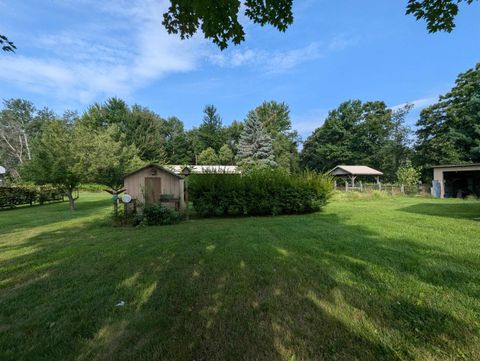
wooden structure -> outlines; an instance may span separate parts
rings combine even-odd
[[[480,163],[475,164],[445,165],[433,166],[434,178],[432,184],[431,192],[433,196],[441,198],[462,198],[471,195],[480,197]]]
[[[0,166],[0,187],[4,185],[4,177],[6,173],[6,169],[2,166]]]
[[[180,175],[162,166],[151,164],[137,170],[129,174],[124,177],[124,184],[125,192],[131,196],[133,200],[142,204],[162,204],[174,207],[181,210],[185,209],[186,205],[184,198],[184,178]]]
[[[359,165],[339,165],[334,168],[327,173],[335,177],[335,189],[337,185],[336,182],[336,178],[341,178],[346,179],[345,184],[345,189],[348,190],[348,188],[355,188],[355,182],[358,177],[374,177],[378,185],[379,189],[381,189],[380,177],[383,173],[367,166]],[[349,179],[352,185],[347,184]]]

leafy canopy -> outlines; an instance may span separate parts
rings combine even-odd
[[[464,3],[469,5],[478,0],[409,0],[407,7],[407,14],[411,14],[415,16],[417,20],[425,20],[427,24],[427,28],[430,33],[441,31],[451,32],[455,26],[454,20],[459,10],[459,4]]]
[[[182,39],[192,37],[200,28],[206,39],[210,40],[221,49],[226,49],[229,43],[239,44],[246,39],[243,25],[239,21],[239,14],[242,3],[240,0],[225,0],[221,1],[201,0],[171,0],[168,10],[164,15],[163,24],[169,33],[179,34]],[[254,0],[244,0],[243,4],[245,17],[262,26],[269,24],[281,31],[285,31],[293,21],[292,0],[278,0],[274,1]]]
[[[16,48],[16,47],[13,42],[8,39],[5,35],[0,34],[0,46],[2,47],[2,51],[7,52],[15,52]]]
[[[422,110],[418,121],[416,134],[417,138],[415,164],[429,166],[445,163],[472,162],[480,162],[480,63],[473,68],[458,75],[455,85],[447,94],[440,96],[438,102]]]
[[[372,101],[363,103],[359,100],[350,100],[342,103],[337,109],[330,111],[323,125],[315,130],[313,134],[305,140],[301,155],[301,160],[304,167],[321,171],[327,171],[339,164],[360,164],[370,166],[383,171],[387,179],[393,179],[399,164],[405,161],[408,154],[408,129],[405,125],[405,117],[411,107],[407,106],[401,113],[394,112],[381,101]]]
[[[411,162],[409,160],[405,165],[400,167],[397,171],[396,173],[399,184],[402,184],[409,187],[414,186],[419,183],[420,177],[420,172],[412,166]]]

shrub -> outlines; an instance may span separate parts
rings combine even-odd
[[[42,204],[46,202],[63,200],[64,191],[60,189],[49,186],[42,186],[38,187],[32,186],[19,186],[15,187],[0,187],[0,208],[8,207],[12,208],[19,205],[25,205]]]
[[[126,211],[124,207],[120,207],[115,215],[113,211],[111,216],[112,220],[114,226],[137,226],[143,223],[143,215],[133,211],[127,212]]]
[[[180,220],[180,216],[178,212],[171,208],[160,205],[146,205],[143,210],[143,216],[145,221],[147,225],[162,225],[175,224]]]
[[[226,216],[296,214],[318,211],[327,201],[333,192],[333,184],[330,177],[309,171],[297,174],[290,174],[279,169],[269,170],[254,170],[245,175],[229,174],[195,174],[189,177],[191,198],[196,212],[202,216]]]
[[[413,167],[410,161],[408,161],[405,165],[399,168],[396,173],[399,184],[402,184],[409,189],[414,187],[419,184],[418,183],[420,179],[420,171],[419,171]]]

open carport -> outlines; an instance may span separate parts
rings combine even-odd
[[[432,194],[437,197],[444,198],[463,198],[470,195],[480,197],[480,163],[474,164],[452,165],[444,165],[434,166],[434,177],[432,190]]]

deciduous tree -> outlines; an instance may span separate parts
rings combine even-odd
[[[82,174],[78,164],[78,155],[75,148],[75,130],[73,125],[64,122],[60,120],[53,120],[46,124],[40,137],[36,139],[32,154],[32,159],[23,166],[22,173],[26,179],[31,180],[38,184],[51,184],[64,189],[69,201],[70,210],[75,210],[75,205],[73,193],[82,179]]]
[[[207,148],[201,152],[198,158],[198,163],[202,165],[213,165],[218,164],[218,157],[214,149],[210,147]]]
[[[36,109],[32,102],[21,99],[10,99],[4,101],[4,106],[0,113],[0,160],[3,165],[7,166],[11,173],[14,177],[18,176],[18,168],[26,161],[31,159],[32,146],[31,145],[32,141],[41,131],[43,124],[47,121],[52,120],[55,116],[53,112],[46,108],[40,110]]]
[[[452,90],[444,95],[440,96],[438,102],[428,107],[423,110],[417,123],[416,137],[417,135],[415,165],[424,165],[426,169],[433,165],[444,163],[471,162],[480,162],[480,63],[475,67],[459,75]]]
[[[232,165],[234,156],[232,151],[228,145],[224,144],[220,149],[218,153],[218,162],[222,165]]]

